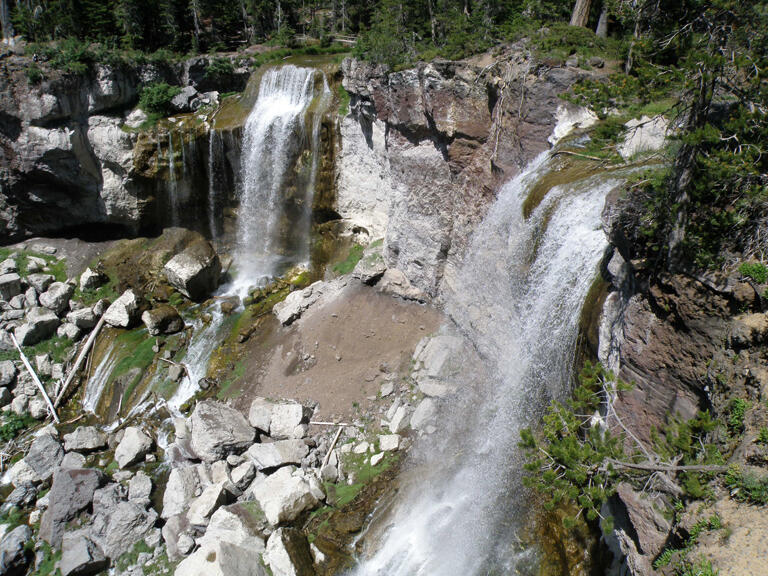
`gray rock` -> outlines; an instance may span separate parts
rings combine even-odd
[[[110,516],[106,525],[106,531],[101,539],[100,543],[105,555],[114,560],[121,556],[125,552],[132,549],[135,544],[146,537],[154,528],[157,517],[157,513],[152,509],[146,509],[144,505],[133,501],[119,502]]]
[[[194,411],[189,420],[190,433],[191,439],[190,444],[192,449],[201,460],[208,462],[224,459],[230,452],[240,452],[248,447],[254,441],[255,431],[240,412],[221,403],[209,400],[197,403]]]
[[[70,433],[63,436],[65,450],[69,451],[88,452],[100,450],[107,448],[107,435],[94,426],[80,426]]]
[[[346,285],[346,279],[340,278],[330,282],[318,281],[303,289],[292,292],[281,302],[277,303],[273,308],[273,312],[282,325],[289,325],[297,319],[308,309],[316,303],[322,298],[332,298],[342,290]]]
[[[259,444],[254,444],[248,449],[247,454],[253,461],[258,470],[269,469],[284,466],[290,464],[300,465],[303,458],[307,456],[309,452],[309,448],[303,440],[297,439],[290,440],[281,440],[273,443]]]
[[[174,111],[178,113],[190,112],[191,110],[190,102],[198,96],[198,91],[192,86],[184,86],[181,90],[171,101],[171,106]]]
[[[23,525],[15,528],[6,534],[0,542],[0,574],[6,575],[21,574],[25,573],[25,569],[29,562],[31,557],[27,553],[25,546],[32,538],[32,531],[29,526]]]
[[[173,334],[182,330],[185,324],[179,313],[172,305],[162,304],[154,308],[146,311],[142,314],[141,319],[146,326],[150,335]]]
[[[109,563],[98,545],[91,540],[88,529],[82,529],[72,532],[65,533],[62,540],[62,554],[59,566],[62,576],[84,576],[98,573],[107,568]]]
[[[127,427],[120,442],[115,451],[115,459],[121,469],[125,468],[143,460],[145,456],[153,448],[153,439],[137,427]]]
[[[152,481],[150,477],[140,470],[133,477],[129,482],[129,500],[135,500],[148,502],[150,498],[152,490]]]
[[[304,436],[305,429],[300,425],[309,421],[309,411],[304,408],[301,404],[293,402],[275,404],[272,409],[269,433],[271,437],[276,439],[287,438],[300,438]]]
[[[26,303],[26,297],[22,294],[18,294],[20,295],[15,296],[9,301],[9,305],[16,311],[20,311],[24,308]]]
[[[378,437],[380,450],[385,452],[390,451],[396,451],[399,449],[401,437],[397,434],[392,434],[388,435],[379,435]]]
[[[231,472],[230,478],[234,485],[241,491],[245,490],[253,480],[256,474],[256,468],[252,461],[246,461],[235,467]]]
[[[221,264],[217,254],[209,242],[201,238],[192,243],[166,263],[163,270],[169,283],[180,292],[189,298],[196,301],[203,299],[212,293],[218,285],[221,273]]]
[[[16,328],[15,335],[20,345],[25,346],[30,346],[38,343],[43,340],[47,339],[53,335],[60,323],[58,316],[49,309],[41,307],[34,307],[27,314],[24,324]]]
[[[16,378],[17,370],[14,363],[9,360],[0,362],[0,387],[4,387],[9,386],[13,384]]]
[[[410,425],[415,430],[423,430],[428,424],[432,422],[437,412],[437,404],[432,398],[424,398],[416,408],[410,418]]]
[[[8,495],[0,508],[0,513],[6,514],[13,508],[21,508],[29,506],[34,503],[37,497],[37,490],[32,483],[23,483],[18,486]]]
[[[53,275],[44,273],[36,273],[27,275],[27,281],[30,286],[35,289],[37,295],[45,293],[50,285],[54,282],[55,279]]]
[[[0,300],[10,301],[14,297],[21,293],[21,280],[19,275],[15,273],[6,274],[0,275]]]
[[[30,286],[25,293],[25,298],[26,302],[25,304],[25,308],[30,308],[35,307],[39,305],[38,294],[35,288]]]
[[[37,372],[39,376],[44,376],[49,377],[51,374],[51,358],[49,354],[43,354],[39,355],[36,355],[34,359]]]
[[[82,330],[88,331],[92,329],[96,326],[98,319],[91,308],[83,308],[78,310],[70,312],[66,315],[67,322],[73,324]]]
[[[69,323],[64,323],[59,326],[56,332],[58,336],[62,338],[66,338],[70,340],[75,341],[80,338],[82,332],[80,328],[73,324]]]
[[[182,513],[174,515],[168,518],[162,529],[162,537],[165,542],[168,558],[172,561],[176,561],[187,555],[191,551],[195,544],[193,537],[194,532],[187,518],[187,515]]]
[[[272,414],[275,403],[264,398],[257,397],[252,402],[249,412],[249,422],[252,426],[265,434],[269,434]]]
[[[423,292],[412,284],[404,273],[398,269],[388,268],[377,285],[378,291],[406,300],[411,300],[421,302],[425,302],[425,296]]]
[[[67,452],[59,465],[61,469],[69,469],[84,468],[86,465],[86,460],[85,456],[77,452]]]
[[[126,117],[125,121],[125,125],[129,127],[134,129],[138,128],[148,120],[148,116],[142,109],[136,108]]]
[[[190,524],[197,526],[203,526],[208,524],[208,520],[218,507],[226,503],[232,496],[231,492],[226,488],[225,483],[217,483],[206,487],[198,497],[191,502],[187,515]]]
[[[127,290],[107,308],[103,315],[106,323],[112,326],[126,328],[130,327],[138,320],[139,308],[139,299],[132,289]]]
[[[55,469],[59,465],[63,458],[64,452],[58,441],[49,434],[45,433],[36,438],[31,445],[29,451],[23,460],[35,473],[37,480],[42,481],[46,481],[52,477]]]
[[[224,541],[239,545],[243,545],[262,552],[264,551],[264,541],[268,528],[263,512],[254,501],[244,503],[237,503],[221,507],[214,512],[210,519],[205,534],[200,540],[200,545],[212,544],[218,541]]]
[[[0,408],[4,407],[11,403],[13,399],[13,396],[8,388],[0,388]]]
[[[107,278],[102,274],[89,268],[87,268],[82,274],[80,278],[79,284],[81,291],[85,291],[92,290],[97,288],[106,282]]]
[[[289,522],[305,511],[316,507],[319,501],[306,479],[300,474],[294,474],[297,470],[290,465],[279,469],[273,474],[255,483],[249,490],[264,512],[266,519],[271,525],[276,526],[282,522]]]
[[[107,310],[111,304],[109,300],[104,298],[98,301],[92,308],[93,313],[100,318]]]
[[[217,541],[202,546],[193,554],[181,562],[176,569],[173,576],[267,576],[267,572],[261,563],[261,554],[256,550],[246,546],[242,546],[222,541]]]
[[[15,259],[11,258],[8,258],[0,263],[0,275],[4,275],[6,274],[18,272],[18,266]]]
[[[68,306],[69,301],[74,292],[74,287],[70,284],[62,282],[53,282],[48,288],[46,292],[39,294],[39,301],[42,306],[60,315]]]
[[[314,576],[313,561],[306,536],[294,528],[279,528],[271,534],[267,543],[264,559],[271,569],[273,576]]]
[[[46,403],[43,399],[39,398],[32,398],[28,404],[28,411],[31,417],[37,420],[41,420],[45,419],[48,415],[48,407]]]
[[[163,501],[162,518],[170,518],[176,515],[185,513],[188,508],[190,503],[201,491],[201,486],[200,479],[195,466],[186,466],[172,469],[168,479],[163,497]]]
[[[369,246],[364,252],[362,257],[355,267],[352,272],[352,276],[358,279],[363,283],[369,285],[373,285],[383,276],[387,269],[383,254],[383,249],[381,243]]]
[[[94,493],[104,482],[104,476],[100,470],[92,469],[69,469],[67,470],[60,470],[55,474],[53,483],[49,494],[49,504],[42,516],[39,535],[52,546],[59,547],[67,522],[75,518],[77,514],[88,507],[94,501]]]
[[[393,416],[390,420],[389,426],[390,430],[393,434],[397,434],[405,430],[408,426],[410,418],[410,412],[407,406],[403,405],[398,407],[395,411]]]

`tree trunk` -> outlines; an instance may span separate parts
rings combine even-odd
[[[427,5],[429,14],[431,29],[431,36],[433,45],[437,45],[436,36],[436,22],[434,12],[433,0],[427,0]]]
[[[573,10],[570,22],[570,26],[576,26],[583,27],[587,26],[591,4],[591,0],[577,0]]]
[[[190,0],[190,9],[192,13],[193,17],[194,31],[194,36],[195,50],[199,49],[200,35],[201,35],[199,15],[199,0]]]
[[[598,22],[596,30],[596,35],[601,38],[607,38],[608,34],[608,10],[605,1],[603,4],[601,13]]]

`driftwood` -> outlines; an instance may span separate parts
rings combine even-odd
[[[331,454],[332,454],[336,444],[344,428],[344,426],[340,424],[338,430],[330,446],[326,455],[323,460],[321,467],[321,470],[327,465],[330,459]]]
[[[310,421],[309,424],[314,425],[337,426],[343,427],[350,426],[355,426],[357,425],[346,423],[327,422],[325,421]]]
[[[728,466],[716,465],[674,465],[656,464],[651,462],[637,463],[638,464],[619,461],[612,459],[608,459],[605,461],[615,466],[643,471],[662,472],[681,472],[685,471],[698,472],[703,472],[722,473],[728,471]]]
[[[160,361],[165,362],[171,365],[179,367],[183,370],[187,376],[187,377],[191,377],[190,376],[189,370],[185,364],[173,361],[169,359],[163,358],[159,358]]]
[[[104,316],[103,314],[89,336],[83,348],[78,356],[56,398],[55,402],[55,406],[58,406],[80,367],[80,366],[95,342],[97,336],[105,322]]]
[[[564,154],[564,155],[568,155],[576,157],[583,158],[595,161],[602,162],[604,161],[604,159],[597,157],[567,150],[561,150],[554,153],[553,156]]]
[[[48,407],[50,413],[57,425],[60,422],[53,405],[43,385],[28,360],[25,354],[24,354],[13,333],[11,333],[10,336],[12,341],[19,352],[22,362],[34,381],[41,393]]]

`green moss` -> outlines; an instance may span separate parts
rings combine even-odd
[[[234,392],[232,389],[233,385],[243,377],[245,373],[245,360],[239,360],[236,364],[234,369],[231,373],[231,376],[226,381],[222,383],[218,392],[217,393],[217,398],[221,400],[228,398],[234,398],[240,395],[240,392]]]
[[[4,443],[14,439],[24,430],[39,423],[29,415],[25,414],[20,416],[10,411],[3,414],[0,427],[0,442]]]
[[[132,549],[119,557],[115,565],[120,573],[125,572],[128,567],[136,563],[138,556],[142,553],[152,553],[153,549],[142,539],[135,544]]]
[[[399,454],[386,452],[383,459],[375,466],[370,465],[370,458],[368,454],[349,454],[342,456],[343,468],[347,474],[353,474],[355,481],[354,485],[325,483],[326,490],[335,494],[333,508],[342,508],[353,501],[365,485],[395,464],[399,458]]]
[[[29,576],[47,576],[56,575],[60,576],[61,572],[56,566],[61,558],[61,551],[59,550],[54,552],[47,542],[41,541],[39,550],[42,552],[42,561],[39,562],[35,570],[29,573]]]
[[[362,257],[365,248],[359,244],[354,244],[350,249],[346,259],[334,265],[332,270],[337,274],[342,275],[350,273],[355,267]]]
[[[339,116],[343,117],[349,114],[350,96],[344,87],[340,83],[337,88],[339,105],[338,112]]]
[[[123,375],[136,368],[140,369],[137,374],[126,386],[123,396],[123,404],[128,401],[138,384],[143,378],[147,369],[151,366],[154,360],[155,353],[153,349],[157,342],[156,338],[147,336],[146,328],[142,328],[119,334],[115,341],[115,346],[120,346],[123,350],[128,352],[116,364],[111,377],[113,379]]]

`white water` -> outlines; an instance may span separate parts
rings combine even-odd
[[[82,405],[84,411],[94,413],[109,378],[118,361],[117,355],[115,353],[115,348],[110,348],[94,371],[87,383]]]
[[[316,75],[322,73],[314,69],[286,65],[266,72],[262,78],[257,101],[246,122],[243,143],[242,166],[242,186],[238,223],[236,264],[238,272],[234,290],[242,296],[248,288],[278,273],[281,266],[296,256],[286,253],[281,241],[289,234],[294,242],[298,235],[300,244],[309,244],[309,229],[303,230],[301,226],[286,228],[284,203],[288,173],[293,167],[298,156],[306,146],[305,118],[315,98],[328,99],[330,92],[323,74],[320,94],[316,93]],[[295,193],[304,195],[299,200],[311,210],[313,187]],[[317,149],[317,141],[308,142],[313,149]],[[311,136],[317,136],[319,131],[314,129]]]
[[[216,180],[217,176],[216,171],[216,157],[223,154],[223,142],[212,125],[209,129],[208,164],[207,174],[208,176],[208,212],[209,230],[212,241],[216,241],[219,235],[219,231],[216,220],[218,199],[217,201],[218,188]]]
[[[168,138],[168,167],[169,171],[168,192],[171,216],[171,222],[172,226],[179,226],[180,220],[180,211],[178,193],[178,187],[175,169],[175,157],[173,143],[173,132],[169,129]]]
[[[520,429],[535,420],[547,399],[562,396],[567,389],[578,332],[580,311],[607,243],[600,225],[600,215],[606,194],[619,182],[604,175],[552,189],[527,221],[523,216],[523,204],[534,183],[548,170],[549,156],[545,153],[530,164],[523,173],[503,187],[498,199],[475,234],[454,292],[446,308],[459,329],[469,338],[486,361],[491,378],[480,389],[468,390],[443,411],[436,437],[420,441],[414,458],[423,462],[411,475],[417,478],[405,485],[376,552],[356,569],[357,576],[469,576],[492,573],[525,573],[536,552],[520,548],[517,535],[525,508],[525,493],[520,481],[521,462],[516,448]]]

